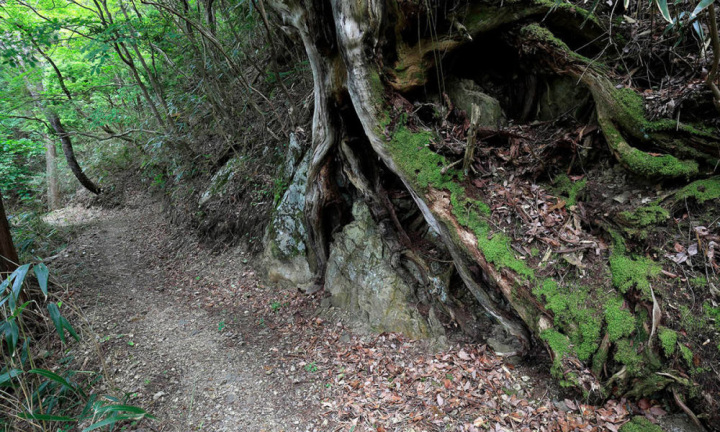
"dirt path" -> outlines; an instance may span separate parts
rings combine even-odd
[[[210,430],[215,431],[249,431],[312,430],[312,425],[302,416],[313,408],[303,386],[293,385],[292,380],[268,373],[263,365],[268,354],[265,344],[246,344],[243,339],[246,328],[240,323],[226,330],[215,315],[182,300],[189,292],[169,293],[165,285],[171,270],[161,267],[168,260],[162,247],[166,230],[156,208],[94,212],[80,236],[66,252],[60,265],[68,275],[66,281],[78,289],[78,300],[99,336],[115,385],[131,396],[131,402],[145,407],[160,419],[152,425],[160,431]],[[240,317],[246,325],[249,319]]]
[[[653,420],[666,414],[658,403],[648,400],[644,409],[623,400],[610,400],[603,406],[595,406],[576,399],[560,397],[556,387],[548,385],[547,364],[538,367],[516,366],[491,353],[484,345],[455,338],[450,350],[432,353],[427,343],[409,340],[394,334],[358,334],[347,328],[342,313],[320,309],[321,299],[308,298],[291,289],[264,286],[256,275],[253,257],[236,248],[214,255],[186,234],[164,222],[160,206],[140,201],[121,210],[66,209],[52,216],[52,221],[77,226],[81,232],[51,268],[69,288],[74,303],[82,307],[97,336],[113,383],[108,384],[129,395],[129,402],[149,410],[159,420],[139,425],[137,431],[381,431],[580,430],[616,430],[633,415],[643,415]],[[88,346],[80,356],[91,357]]]

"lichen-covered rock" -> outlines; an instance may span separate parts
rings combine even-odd
[[[439,326],[431,326],[412,303],[418,303],[412,287],[405,282],[391,266],[389,252],[383,243],[377,226],[371,216],[368,208],[363,202],[355,202],[352,212],[355,220],[346,226],[336,237],[331,249],[325,276],[325,288],[331,295],[331,304],[348,312],[378,332],[399,332],[413,338],[426,338],[439,335]]]
[[[230,159],[223,167],[218,170],[212,178],[208,187],[205,192],[201,196],[198,205],[202,206],[214,198],[221,197],[227,192],[227,187],[237,172],[242,172],[242,167],[245,162],[243,156]]]
[[[286,182],[293,178],[296,170],[300,168],[299,163],[303,156],[303,147],[296,133],[291,133],[286,154],[284,166],[283,178]]]
[[[264,258],[269,280],[273,282],[287,282],[297,285],[307,284],[311,281],[313,276],[306,258],[306,246],[304,241],[306,234],[306,230],[304,222],[305,192],[307,181],[307,174],[311,152],[307,152],[296,170],[291,183],[279,204],[267,229],[264,241],[265,248]]]
[[[456,107],[464,111],[470,116],[473,104],[477,105],[479,109],[479,126],[483,127],[496,128],[500,125],[505,124],[505,116],[498,100],[483,92],[481,87],[477,85],[474,81],[467,79],[460,79],[456,80],[450,80],[447,84],[448,94]]]

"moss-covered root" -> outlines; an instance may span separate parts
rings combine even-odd
[[[617,89],[612,81],[607,78],[608,72],[607,68],[576,53],[547,29],[537,24],[530,24],[521,30],[523,49],[561,75],[568,75],[581,82],[591,91],[596,107],[599,125],[615,158],[630,171],[637,175],[651,179],[692,178],[700,173],[699,162],[712,166],[717,162],[717,151],[720,147],[720,139],[712,134],[668,119],[656,121],[648,120],[645,115],[642,96],[631,89]],[[663,152],[659,154],[642,151],[631,143]],[[536,46],[535,51],[527,46]]]
[[[637,175],[647,178],[657,179],[664,178],[690,178],[699,174],[699,167],[697,162],[693,160],[681,160],[669,154],[661,155],[654,155],[642,151],[630,146],[614,125],[611,120],[606,117],[602,118],[598,109],[598,120],[609,147],[616,159],[627,169]]]

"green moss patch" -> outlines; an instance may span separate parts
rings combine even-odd
[[[648,178],[689,178],[698,174],[700,168],[695,160],[681,160],[671,155],[665,154],[666,155],[655,156],[630,146],[623,140],[615,144],[614,148],[618,152],[620,159],[627,168],[638,175]]]
[[[640,371],[643,364],[643,359],[637,352],[636,348],[632,344],[630,340],[626,339],[622,339],[616,342],[616,351],[614,356],[614,360],[619,363],[625,365],[627,372],[632,375],[637,375]]]
[[[641,207],[631,212],[627,211],[621,212],[620,215],[625,221],[639,227],[645,227],[662,223],[668,220],[670,216],[668,211],[661,207],[656,205],[651,206]]]
[[[603,322],[602,314],[593,306],[589,288],[582,286],[573,287],[567,286],[561,286],[555,281],[551,279],[546,279],[532,291],[538,298],[545,301],[545,307],[554,313],[555,326],[564,332],[572,343],[572,349],[581,361],[589,360],[592,355],[597,351],[599,344]]]
[[[708,179],[698,180],[691,183],[675,194],[675,198],[680,201],[691,198],[702,204],[703,203],[710,200],[715,200],[720,198],[720,177],[714,177]]]
[[[686,346],[682,344],[677,345],[679,346],[680,353],[685,362],[689,368],[694,368],[693,359],[694,356],[692,350]]]
[[[669,329],[665,327],[660,327],[658,334],[659,339],[664,352],[667,357],[669,357],[674,354],[677,343],[678,335],[674,330]]]
[[[629,336],[635,330],[636,322],[635,317],[627,310],[622,308],[623,304],[623,300],[620,296],[607,302],[605,309],[605,319],[607,323],[607,328],[610,339],[613,342],[618,340],[623,337]]]
[[[447,164],[445,158],[427,147],[433,135],[428,132],[412,132],[406,126],[401,124],[397,128],[388,145],[393,155],[393,159],[416,187],[426,191],[430,186],[437,189],[450,191],[452,211],[459,224],[471,230],[476,236],[479,249],[488,261],[500,269],[507,268],[515,272],[523,280],[534,280],[534,272],[524,261],[517,259],[510,245],[512,239],[501,232],[493,232],[486,218],[490,215],[490,207],[481,201],[469,198],[464,188],[458,181],[462,177],[459,171],[450,169],[443,173],[443,169]]]
[[[563,174],[556,179],[557,185],[558,190],[567,197],[566,205],[569,207],[576,205],[577,201],[578,195],[582,190],[584,190],[587,184],[587,179],[585,178],[574,183],[567,175]]]
[[[631,421],[625,424],[620,428],[620,432],[663,432],[663,429],[656,425],[650,422],[647,418],[639,416],[635,416]]]
[[[648,299],[650,296],[650,279],[657,277],[661,273],[662,267],[651,259],[644,257],[633,258],[627,255],[625,246],[622,239],[619,235],[613,234],[613,249],[610,258],[610,267],[613,285],[620,290],[623,294],[632,288],[636,288],[645,294]]]

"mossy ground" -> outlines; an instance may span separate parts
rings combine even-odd
[[[675,195],[676,200],[681,201],[689,198],[694,200],[701,204],[707,201],[720,199],[720,176],[707,179],[699,180],[695,181],[684,187],[679,191]]]
[[[481,200],[470,198],[463,181],[463,175],[457,170],[444,168],[449,164],[444,157],[431,150],[430,145],[434,135],[424,131],[413,132],[405,124],[398,124],[387,145],[399,167],[419,189],[425,191],[430,187],[449,192],[452,212],[458,223],[475,234],[478,248],[483,254],[488,262],[501,269],[506,268],[513,271],[520,282],[529,286],[535,296],[554,317],[554,328],[544,331],[541,336],[554,353],[555,361],[553,371],[561,380],[569,381],[573,378],[567,375],[561,365],[565,356],[573,356],[583,361],[590,361],[595,355],[599,360],[608,354],[604,351],[599,353],[600,343],[604,333],[608,333],[612,343],[620,343],[620,353],[615,356],[615,360],[639,369],[644,360],[639,355],[631,356],[635,351],[628,338],[635,334],[638,327],[635,316],[624,303],[620,293],[632,288],[645,289],[648,285],[647,278],[656,275],[656,267],[645,261],[615,254],[618,287],[623,287],[623,291],[613,294],[612,288],[579,284],[571,277],[561,282],[549,277],[539,277],[535,269],[525,260],[519,259],[511,245],[511,238],[491,223],[491,208]],[[566,178],[559,181],[559,188],[567,193],[569,201],[576,201],[587,181],[573,182]]]
[[[620,428],[620,432],[663,432],[662,428],[652,423],[644,417],[636,416],[629,422],[625,424]]]

